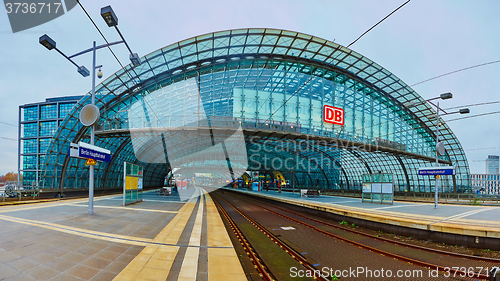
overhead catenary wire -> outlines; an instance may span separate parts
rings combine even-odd
[[[500,149],[500,147],[490,147],[486,148],[477,148],[465,149],[463,149],[468,151],[471,150],[489,150],[496,149]]]
[[[268,122],[282,107],[286,105],[288,101],[295,97],[298,92],[310,82],[311,82],[314,77],[315,76],[311,76],[308,80],[301,85],[286,101],[273,112],[270,115],[264,122]],[[411,1],[412,0],[408,0],[393,11],[361,35],[355,40],[346,47],[348,48],[355,43],[362,37],[382,22],[401,8]],[[262,127],[262,123],[259,127],[260,128]],[[337,57],[340,55],[339,53]]]
[[[446,122],[449,122],[459,120],[471,118],[476,117],[488,115],[496,114],[500,113],[500,111],[494,111],[496,112],[492,112],[479,114],[463,117],[447,120]]]
[[[100,34],[107,44],[107,47],[113,55],[115,59],[119,64],[121,67],[129,77],[130,81],[134,82],[133,79],[128,70],[126,70],[121,62],[111,48],[109,44],[109,42],[96,24],[92,18],[88,13],[79,0],[76,0],[79,5],[81,8],[83,10],[94,26]],[[156,114],[156,113],[152,108],[150,104],[148,103],[146,99],[142,99],[146,102],[153,112],[154,115],[156,116],[158,121],[164,126]],[[120,77],[117,77],[121,82],[124,85],[128,88],[129,88],[121,79]],[[135,73],[135,77],[139,77],[138,76],[134,69],[132,68],[130,69]],[[136,115],[138,114],[134,112]]]
[[[492,64],[500,62],[500,60],[495,60],[497,61],[493,61],[485,63],[472,66],[464,68],[450,72],[437,76],[425,80],[412,85],[409,86],[411,87],[415,87],[413,86],[419,85],[426,82],[449,75],[456,73],[474,68],[475,68]]]
[[[389,14],[366,31],[355,40],[346,47],[348,48],[355,43],[366,34],[389,17],[397,11],[411,1],[409,0],[407,1],[401,5],[396,9]]]
[[[83,6],[80,2],[79,0],[76,0],[79,5],[83,11],[84,11],[87,16],[91,21],[95,27],[107,44],[108,45],[107,47],[113,55],[122,68],[124,67],[111,48],[110,48],[108,40],[105,37],[94,21]]]
[[[442,121],[448,122],[469,118],[477,117],[487,115],[495,114],[500,113],[500,111],[495,111],[497,112],[492,112],[479,114],[462,117],[453,119],[445,120]],[[467,105],[454,107],[447,108],[444,110],[449,110],[454,109],[468,107],[474,106],[485,105],[500,103],[500,101],[497,101],[493,102],[489,102],[474,104]],[[379,123],[371,125],[373,126],[384,125],[390,123],[391,121],[392,120],[386,120],[386,121]],[[354,131],[361,131],[365,128],[359,128]],[[407,130],[403,130],[402,132],[409,131]]]
[[[15,139],[3,137],[0,137],[2,139],[16,141],[16,142],[19,140]]]
[[[2,124],[3,124],[15,127],[17,128],[18,126],[13,124],[1,121],[0,122]]]
[[[500,103],[500,101],[495,101],[491,102],[487,102],[472,104],[460,106],[453,107],[447,108],[444,110],[448,110],[460,108],[476,106],[485,105],[495,104]]]

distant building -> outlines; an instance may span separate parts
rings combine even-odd
[[[36,185],[40,177],[41,169],[40,164],[44,162],[44,158],[53,136],[56,132],[61,122],[73,107],[83,96],[66,96],[68,97],[49,98],[44,102],[21,105],[19,109],[18,154],[18,174],[23,174],[23,185]]]
[[[471,183],[474,191],[475,190],[479,190],[479,189],[483,188],[485,189],[479,193],[484,194],[493,194],[497,195],[500,194],[500,174],[471,174]]]
[[[499,174],[499,156],[491,155],[490,154],[486,160],[486,174]]]

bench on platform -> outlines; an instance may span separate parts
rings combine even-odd
[[[163,187],[163,188],[158,190],[157,193],[158,195],[169,196],[171,193],[171,188],[169,187]]]
[[[307,190],[307,193],[306,191],[305,196],[310,197],[319,197],[320,195],[320,194],[319,190]]]

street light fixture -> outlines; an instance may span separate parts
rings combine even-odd
[[[71,57],[68,57],[63,53],[56,47],[56,42],[51,38],[47,35],[45,34],[39,38],[39,43],[45,47],[49,50],[55,49],[58,52],[71,62],[73,64],[77,67],[77,71],[84,77],[88,77],[90,74],[89,70],[84,66],[78,66],[72,59],[71,61]]]
[[[39,43],[46,47],[48,50],[52,50],[52,49],[56,48],[56,42],[47,35],[45,34],[39,38]]]
[[[80,66],[77,71],[84,77],[88,77],[90,75],[90,71],[84,66]]]
[[[109,27],[112,27],[118,25],[118,19],[111,6],[107,6],[102,8],[101,9],[101,15],[102,17]]]
[[[133,53],[118,28],[118,19],[111,6],[107,6],[102,8],[101,9],[101,15],[105,22],[107,23],[108,27],[115,27],[123,42],[126,46],[128,49],[130,53],[130,60],[132,64],[132,65],[137,66],[141,65],[141,62],[139,57],[137,53]]]
[[[96,65],[96,50],[118,44],[124,43],[129,51],[131,60],[134,66],[140,65],[140,60],[137,53],[133,53],[120,32],[117,27],[118,19],[110,6],[106,6],[101,9],[101,15],[110,28],[114,25],[122,40],[97,46],[95,40],[93,43],[93,47],[80,52],[68,57],[56,47],[56,42],[47,35],[44,35],[39,38],[39,43],[49,50],[55,49],[57,51],[74,65],[77,67],[78,73],[85,77],[90,76],[90,71],[84,66],[78,66],[72,59],[72,58],[91,52],[93,53],[92,81],[91,104],[84,107],[81,111],[86,113],[91,111],[95,116],[95,121],[85,122],[87,120],[94,120],[94,118],[83,118],[86,120],[81,119],[82,125],[91,127],[90,144],[94,146],[95,130],[95,123],[97,122],[99,114],[99,110],[95,105],[95,85],[96,69],[100,69],[97,75],[100,79],[103,76],[101,71],[102,65]],[[94,177],[94,166],[90,164],[89,173],[89,215],[93,214]],[[86,107],[91,107],[90,109]]]
[[[431,116],[428,117],[429,121],[434,122],[434,117],[436,120],[436,167],[440,166],[439,165],[438,158],[439,155],[444,155],[445,151],[443,143],[439,142],[439,127],[441,124],[439,121],[440,111],[443,112],[442,116],[445,115],[456,114],[454,113],[466,114],[471,111],[467,108],[460,109],[459,111],[453,112],[447,112],[443,109],[439,107],[439,102],[435,104],[431,102],[432,100],[441,99],[443,100],[450,99],[453,97],[452,93],[443,93],[438,97],[432,98],[424,101],[418,102],[408,102],[404,105],[409,108],[418,105],[418,104],[427,102],[436,107],[436,113],[435,117]],[[438,182],[439,176],[436,176],[435,181],[435,209],[438,205]]]
[[[452,93],[443,93],[445,94],[441,94],[439,98],[443,100],[450,99],[453,97]]]

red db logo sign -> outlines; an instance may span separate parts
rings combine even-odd
[[[326,105],[324,105],[323,112],[323,120],[324,122],[331,123],[339,125],[344,125],[344,110],[340,108],[335,107]]]

